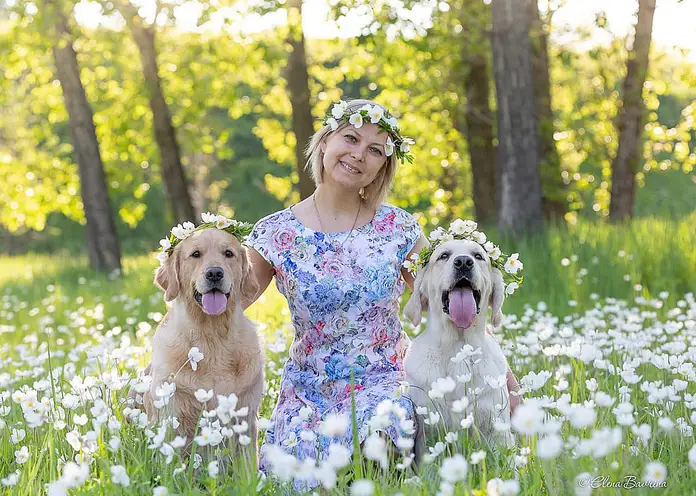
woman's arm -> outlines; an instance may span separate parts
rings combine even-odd
[[[242,308],[245,309],[255,302],[265,291],[273,278],[274,272],[272,265],[265,260],[264,257],[253,248],[248,247],[247,251],[253,274],[257,281],[259,288],[255,296],[250,300],[242,299]]]
[[[418,254],[422,249],[428,245],[428,241],[422,233],[421,236],[417,242],[414,247],[407,256],[406,260],[408,260],[413,253]],[[405,283],[412,292],[415,277],[409,272],[409,271],[402,267],[401,270],[402,277]]]

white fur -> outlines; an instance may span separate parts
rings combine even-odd
[[[410,388],[411,397],[415,404],[439,412],[448,431],[461,429],[460,421],[473,412],[475,427],[487,442],[497,442],[509,447],[514,443],[509,433],[499,433],[492,427],[497,420],[510,424],[510,404],[506,381],[501,388],[494,389],[485,382],[487,377],[496,378],[505,377],[508,369],[506,357],[493,337],[486,332],[487,302],[492,306],[493,320],[499,322],[501,316],[500,311],[504,297],[502,275],[491,267],[489,259],[477,260],[473,272],[472,285],[481,292],[480,310],[469,329],[458,329],[442,308],[441,297],[442,291],[451,288],[454,283],[452,260],[458,255],[470,255],[477,252],[486,254],[477,244],[469,241],[452,241],[441,244],[433,254],[428,265],[420,271],[414,285],[414,293],[403,311],[416,326],[421,321],[421,310],[427,310],[427,328],[413,340],[405,358],[405,369]],[[443,398],[431,399],[428,394],[435,380],[449,376],[456,381],[457,387]],[[474,349],[480,349],[481,353],[458,363],[451,361],[467,343]],[[452,411],[453,402],[465,397],[471,402],[464,412],[456,413]],[[416,456],[423,450],[424,434],[421,428],[416,443]],[[440,254],[447,250],[452,254],[449,260],[438,260]],[[465,383],[458,381],[456,377],[471,374],[471,379]],[[483,391],[477,395],[472,394],[478,387]]]

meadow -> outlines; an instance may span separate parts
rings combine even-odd
[[[225,471],[209,459],[183,458],[173,430],[149,425],[126,397],[138,370],[149,362],[150,338],[166,310],[161,293],[153,286],[154,254],[125,257],[122,278],[97,275],[89,270],[85,259],[66,256],[32,255],[0,258],[0,492],[19,495],[52,494],[292,494],[309,478],[319,479],[318,494],[390,495],[443,494],[687,494],[696,492],[696,447],[693,430],[696,419],[696,345],[696,213],[676,221],[642,217],[623,227],[581,220],[575,225],[550,228],[545,235],[518,240],[495,239],[505,252],[520,252],[525,280],[521,288],[504,303],[505,322],[495,331],[523,388],[523,401],[509,425],[499,427],[514,431],[518,445],[509,452],[489,449],[469,426],[428,439],[429,457],[416,468],[407,452],[400,453],[384,468],[374,450],[361,454],[337,450],[334,458],[316,465],[296,462],[291,456],[277,461],[277,478],[265,478],[240,461]],[[286,303],[273,286],[246,313],[258,324],[267,352],[265,390],[260,415],[269,418],[277,397],[280,374],[293,335]],[[404,329],[413,336],[420,331],[404,321]],[[227,429],[224,435],[241,436],[244,430]]]

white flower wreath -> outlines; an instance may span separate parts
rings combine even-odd
[[[491,261],[492,266],[500,271],[504,278],[509,281],[505,289],[506,294],[511,295],[523,283],[523,277],[518,273],[523,270],[523,265],[519,258],[519,253],[514,253],[509,256],[503,254],[498,246],[487,240],[485,233],[477,230],[477,223],[471,220],[456,219],[452,222],[447,230],[439,226],[429,234],[430,246],[426,246],[417,254],[412,254],[410,258],[405,261],[403,265],[414,276],[428,263],[432,254],[440,243],[456,239],[461,240],[471,240],[482,246],[486,251]]]
[[[398,121],[395,117],[391,116],[389,112],[378,105],[373,106],[368,104],[353,112],[349,112],[346,101],[341,100],[340,102],[333,105],[329,116],[324,120],[324,124],[330,126],[332,131],[337,131],[341,121],[347,121],[356,128],[360,128],[363,124],[367,122],[378,125],[381,129],[380,132],[385,132],[389,133],[385,145],[385,155],[390,156],[396,153],[398,159],[402,162],[413,163],[413,155],[409,154],[410,148],[415,142],[412,138],[405,137],[400,134]]]
[[[196,226],[191,222],[187,222],[179,224],[171,229],[169,236],[160,240],[160,250],[156,257],[162,265],[168,259],[176,246],[182,241],[190,236],[195,232],[205,229],[214,228],[225,231],[235,236],[242,244],[253,228],[253,224],[233,220],[218,214],[213,214],[208,212],[201,215],[202,223]]]

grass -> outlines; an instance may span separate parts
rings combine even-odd
[[[696,214],[677,222],[645,218],[626,226],[584,223],[568,228],[552,228],[542,236],[517,241],[499,240],[504,252],[518,251],[525,266],[523,286],[505,304],[506,320],[501,339],[513,369],[521,378],[530,372],[549,371],[550,379],[540,388],[524,396],[533,406],[535,397],[556,401],[558,407],[546,409],[546,419],[556,418],[561,426],[546,428],[564,441],[556,457],[544,459],[544,435],[520,436],[514,453],[490,452],[470,430],[460,429],[457,441],[430,438],[428,446],[444,441],[444,452],[417,471],[421,483],[415,484],[412,470],[383,469],[358,458],[352,468],[339,471],[335,494],[345,494],[355,478],[373,479],[376,494],[434,494],[443,487],[439,472],[445,458],[461,452],[469,461],[473,451],[487,450],[485,461],[469,465],[467,475],[452,488],[457,495],[469,490],[484,495],[490,479],[518,480],[521,494],[573,494],[576,477],[583,472],[608,478],[594,493],[616,493],[608,484],[634,476],[640,484],[651,461],[659,461],[667,474],[663,494],[686,494],[696,490],[696,480],[687,453],[694,444],[691,401],[684,394],[696,394],[696,375],[688,364],[696,363],[696,302],[692,301],[696,286]],[[38,495],[61,476],[63,463],[81,456],[91,460],[88,479],[71,492],[82,494],[152,494],[154,486],[166,486],[171,494],[246,494],[254,492],[259,482],[254,471],[239,464],[212,479],[205,467],[174,474],[183,461],[177,453],[170,465],[159,451],[151,448],[147,430],[125,422],[125,382],[149,361],[149,338],[165,310],[160,292],[151,284],[155,260],[149,255],[125,258],[123,278],[113,279],[90,272],[84,259],[30,255],[0,259],[0,479],[20,471],[17,485],[0,488],[12,494]],[[280,375],[292,335],[288,307],[273,285],[246,314],[259,323],[267,349],[266,388],[260,414],[268,418],[277,399]],[[35,428],[28,427],[32,407],[12,394],[34,391],[48,406],[45,423]],[[588,405],[597,417],[587,427],[578,427],[579,408],[587,401],[601,402],[590,379],[615,401],[611,406]],[[85,398],[72,411],[63,403],[66,395],[79,389],[74,376],[96,378],[95,387],[84,389]],[[99,395],[108,407],[108,416],[121,424],[94,429],[95,401]],[[613,409],[625,399],[631,402],[633,422],[622,426]],[[610,437],[602,428],[619,428],[620,440],[604,457],[596,453],[602,445],[608,446]],[[110,467],[123,464],[131,481],[127,488],[116,483]],[[282,494],[293,492],[287,484],[265,483],[261,492]],[[21,465],[14,454],[24,445],[29,449],[29,459]],[[25,429],[26,437],[15,444],[11,438],[14,429]],[[652,494],[656,490],[634,486],[629,494]],[[74,450],[67,434],[73,430],[81,436]],[[91,420],[84,426],[76,416],[85,414]],[[110,450],[111,439],[121,440],[117,450]],[[668,424],[666,417],[676,425],[669,431],[659,426]],[[600,443],[581,442],[600,435]],[[418,332],[406,324],[409,333]]]

